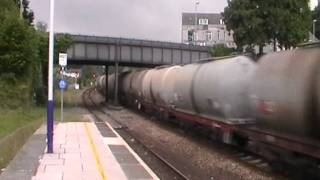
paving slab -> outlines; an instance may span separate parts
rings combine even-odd
[[[53,154],[46,154],[46,127],[44,126],[37,130],[10,164],[4,172],[0,175],[0,180],[66,180],[70,179],[75,180],[93,180],[97,179],[105,180],[146,179],[159,179],[152,171],[128,145],[110,125],[106,123],[82,122],[66,122],[64,123],[56,123],[54,131],[54,143]]]

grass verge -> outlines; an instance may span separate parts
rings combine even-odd
[[[44,119],[46,113],[44,108],[29,108],[27,109],[5,110],[0,110],[0,139],[13,132],[17,129],[35,121],[40,121]]]
[[[40,125],[44,122],[45,112],[44,108],[30,108],[27,110],[20,109],[12,110],[0,110],[1,115],[0,118],[0,169],[5,168],[8,164],[14,157],[28,139]]]

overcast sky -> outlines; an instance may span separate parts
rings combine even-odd
[[[97,35],[145,39],[180,42],[181,33],[181,12],[194,12],[195,6],[195,0],[55,0],[56,4],[55,14],[55,31],[60,32],[66,32],[78,34]],[[49,18],[49,0],[30,0],[31,9],[35,12],[35,20],[48,22]],[[227,4],[227,0],[200,0],[200,3],[198,7],[198,12],[207,12],[218,13],[222,12],[224,8]]]
[[[55,32],[66,32],[74,34],[94,35],[120,37],[166,41],[181,42],[181,12],[195,12],[195,0],[55,0],[56,4],[55,8]],[[35,13],[35,21],[43,21],[48,23],[49,17],[49,0],[30,0],[30,7]],[[198,12],[221,13],[227,4],[227,0],[199,0]],[[315,2],[318,0],[311,0]]]

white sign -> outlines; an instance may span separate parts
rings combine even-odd
[[[77,72],[73,72],[69,73],[64,71],[60,72],[65,76],[74,78],[78,78],[79,77],[79,73]]]
[[[67,66],[67,54],[65,53],[59,53],[59,65],[64,67]]]
[[[75,85],[75,89],[78,90],[79,90],[79,84],[77,82]]]

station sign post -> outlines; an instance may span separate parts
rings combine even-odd
[[[61,121],[63,121],[63,109],[64,101],[63,103],[64,99],[63,96],[64,98],[64,90],[67,86],[67,82],[63,79],[62,78],[59,82],[59,87],[61,90]]]
[[[59,53],[59,64],[61,67],[61,80],[59,82],[59,87],[61,91],[61,99],[60,97],[61,101],[61,123],[63,120],[63,111],[64,97],[63,99],[64,95],[64,91],[67,86],[67,82],[64,79],[64,72],[65,68],[67,65],[67,54],[63,53]]]

